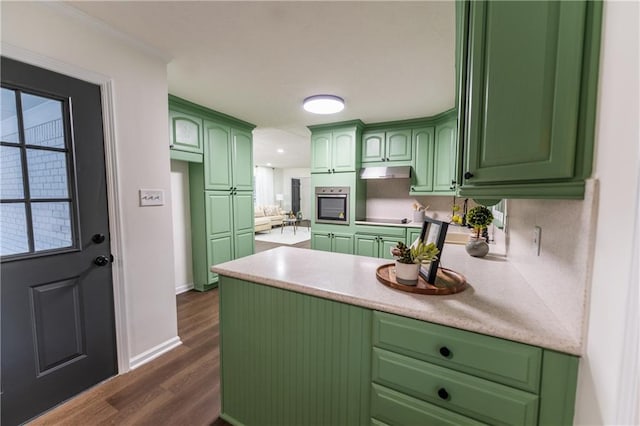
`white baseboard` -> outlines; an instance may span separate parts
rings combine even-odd
[[[130,370],[135,369],[150,361],[179,346],[183,343],[178,336],[170,339],[130,359]]]
[[[193,283],[187,283],[176,287],[175,292],[176,290],[176,295],[189,291],[195,288]]]

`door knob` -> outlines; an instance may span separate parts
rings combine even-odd
[[[94,260],[93,263],[98,266],[106,266],[109,262],[110,261],[108,257],[103,255],[99,255],[101,256],[97,256]]]
[[[464,174],[464,178],[467,179],[469,179],[473,177],[475,175],[471,174],[473,173],[467,172]]]
[[[97,233],[92,236],[92,241],[97,244],[103,243],[105,240],[105,235],[103,234]]]

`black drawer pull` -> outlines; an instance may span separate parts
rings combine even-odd
[[[442,399],[444,400],[448,400],[449,399],[449,395],[445,388],[440,388],[438,391],[438,396]]]
[[[445,346],[439,348],[439,352],[443,357],[447,358],[451,357],[451,351]]]

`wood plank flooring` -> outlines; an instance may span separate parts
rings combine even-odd
[[[204,293],[192,291],[177,296],[178,332],[183,344],[164,355],[126,374],[115,377],[83,393],[34,420],[30,425],[228,425],[218,417],[220,410],[218,325],[218,291],[217,289]]]

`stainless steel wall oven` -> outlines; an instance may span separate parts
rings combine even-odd
[[[344,224],[349,225],[349,203],[350,187],[315,187],[316,209],[315,221],[319,223]]]

